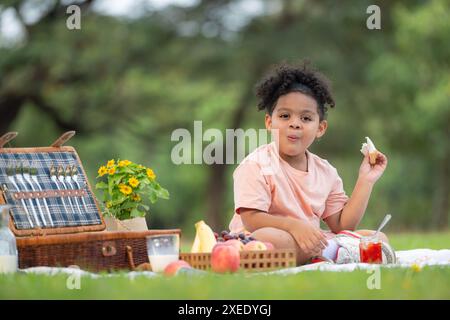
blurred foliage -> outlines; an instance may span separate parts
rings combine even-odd
[[[226,228],[233,213],[232,173],[236,165],[217,166],[199,165],[174,165],[170,159],[172,147],[178,142],[171,140],[172,130],[185,127],[193,134],[194,120],[202,120],[203,133],[209,128],[264,128],[264,115],[256,111],[253,85],[271,65],[282,61],[295,62],[307,58],[333,81],[337,107],[329,111],[328,134],[310,149],[332,163],[342,176],[347,193],[351,194],[361,159],[359,148],[365,136],[370,136],[389,159],[388,169],[375,188],[361,228],[374,228],[387,211],[393,214],[392,229],[448,228],[449,171],[450,83],[449,3],[445,0],[423,1],[378,1],[382,14],[382,30],[366,29],[367,9],[371,1],[341,1],[338,6],[334,1],[261,1],[263,10],[258,14],[245,15],[239,7],[249,1],[200,0],[190,7],[168,6],[157,11],[143,8],[138,18],[108,16],[92,9],[92,1],[76,1],[82,8],[81,30],[68,30],[65,25],[68,1],[42,1],[48,8],[36,23],[24,24],[25,36],[19,43],[0,47],[0,125],[3,132],[15,130],[20,133],[12,146],[48,145],[64,131],[74,128],[79,133],[68,143],[76,147],[92,183],[99,165],[112,158],[125,158],[153,168],[161,184],[169,190],[172,199],[156,203],[151,209],[149,224],[155,228],[181,227],[189,236],[194,233],[193,223],[200,219],[213,220],[214,228]],[[32,1],[9,1],[0,6],[0,11],[15,10],[17,16],[23,15]]]

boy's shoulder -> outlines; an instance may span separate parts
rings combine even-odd
[[[318,169],[331,172],[337,172],[337,169],[327,160],[323,158],[322,158],[316,154],[313,153],[308,150],[308,155],[310,156],[310,160],[314,163],[314,166]]]
[[[274,155],[273,143],[268,143],[270,144],[265,144],[258,147],[246,156],[238,165],[235,170],[235,172],[244,166],[250,166],[261,167],[266,165],[271,162]]]

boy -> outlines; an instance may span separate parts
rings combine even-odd
[[[370,166],[368,154],[365,155],[359,170],[359,176],[350,199],[345,193],[342,182],[335,168],[325,160],[308,151],[309,147],[326,132],[328,123],[325,119],[328,106],[334,107],[335,103],[330,91],[327,79],[322,75],[306,66],[294,66],[283,64],[278,67],[257,85],[258,109],[266,111],[265,120],[265,128],[277,136],[274,142],[261,146],[246,157],[233,173],[234,183],[235,214],[230,224],[230,231],[234,233],[248,231],[258,240],[271,242],[277,248],[296,248],[298,265],[306,263],[318,256],[322,260],[342,263],[359,261],[359,237],[374,234],[371,230],[346,231],[356,229],[365,212],[373,186],[383,173],[387,165],[387,157],[378,151],[375,164]],[[384,262],[393,262],[395,255],[387,243],[387,236],[380,232],[380,237],[383,242]],[[327,224],[331,231],[324,231],[319,228],[321,219]]]

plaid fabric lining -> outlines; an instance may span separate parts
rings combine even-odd
[[[15,225],[17,229],[32,229],[38,227],[36,220],[33,213],[33,209],[42,228],[63,227],[71,227],[101,224],[101,219],[97,208],[94,201],[94,196],[86,186],[86,179],[74,153],[70,152],[37,152],[32,154],[28,153],[0,153],[0,186],[6,185],[10,192],[4,193],[6,202],[12,206],[11,213],[13,216]],[[15,186],[11,181],[7,174],[6,168],[20,166],[21,164],[33,167],[37,169],[37,180],[42,190],[52,190],[64,188],[61,182],[57,181],[57,186],[50,176],[50,169],[51,165],[57,166],[61,165],[65,168],[69,165],[75,165],[78,169],[78,183],[81,188],[85,188],[87,196],[83,197],[45,198],[47,203],[53,225],[51,226],[43,199],[36,199],[18,200],[14,199],[11,193],[17,191],[16,185],[20,188],[20,191],[33,191],[28,183],[25,181],[26,189],[14,175]],[[78,189],[76,184],[72,183],[64,182],[67,189]],[[46,227],[40,214],[42,213],[47,224]],[[33,188],[37,191],[38,189],[33,180]],[[35,227],[29,223],[30,218]],[[30,214],[27,215],[24,205]]]

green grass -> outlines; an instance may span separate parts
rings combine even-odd
[[[424,248],[433,249],[450,249],[450,231],[445,232],[434,232],[424,233],[416,232],[402,233],[392,234],[388,233],[389,239],[391,244],[396,251],[403,250],[407,250]]]
[[[426,267],[421,270],[381,268],[381,289],[367,289],[367,280],[372,274],[362,270],[341,273],[312,271],[287,276],[275,275],[268,276],[244,273],[229,275],[211,274],[193,277],[181,276],[172,278],[158,277],[153,278],[137,277],[132,280],[122,275],[109,278],[92,279],[85,277],[81,278],[81,290],[68,290],[66,284],[68,275],[52,276],[15,274],[0,276],[0,299],[168,299],[450,299],[450,267]],[[419,248],[443,249],[449,247],[450,232],[444,233],[412,233],[390,234],[391,243],[396,250],[405,250]],[[432,291],[429,284],[433,284]]]

